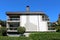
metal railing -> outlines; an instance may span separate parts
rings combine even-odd
[[[15,20],[20,20],[20,18],[11,18],[7,19],[12,21]]]
[[[10,27],[8,28],[6,29],[8,30],[17,30],[17,27]]]
[[[55,30],[55,27],[48,27],[48,30]]]

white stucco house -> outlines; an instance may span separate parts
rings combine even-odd
[[[8,30],[6,31],[8,32],[7,35],[9,35],[11,33],[15,32],[16,34],[17,30],[18,29],[16,28],[21,26],[26,28],[26,32],[28,33],[29,32],[42,31],[42,32],[46,31],[50,31],[48,30],[49,26],[48,28],[49,19],[47,15],[43,12],[30,12],[29,9],[30,9],[28,5],[26,8],[26,12],[6,12],[7,18],[8,16],[6,27],[7,25]]]

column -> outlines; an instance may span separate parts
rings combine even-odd
[[[7,28],[9,28],[8,21],[6,24]]]
[[[19,26],[20,28],[20,23],[21,21],[20,19]]]

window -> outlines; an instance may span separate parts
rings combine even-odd
[[[48,22],[48,30],[55,30],[55,27],[52,26],[52,23]]]
[[[44,21],[49,21],[48,17],[44,15],[42,17],[43,22]]]

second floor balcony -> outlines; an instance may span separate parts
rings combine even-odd
[[[9,22],[19,22],[20,20],[20,18],[10,18],[6,21]]]
[[[13,21],[17,21],[21,19],[19,18],[9,18],[8,20]]]

